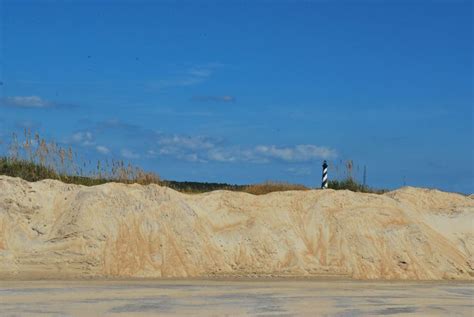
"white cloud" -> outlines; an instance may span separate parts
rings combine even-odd
[[[196,77],[184,77],[186,78],[169,79],[163,80],[159,80],[151,84],[152,87],[158,89],[163,89],[173,87],[191,86],[194,85],[198,84],[204,81],[204,78]]]
[[[168,136],[164,135],[160,135],[158,139],[159,144],[165,147],[176,147],[195,150],[202,149],[209,149],[215,146],[214,142],[210,138],[199,136],[192,136],[174,135]]]
[[[228,95],[220,96],[212,96],[206,95],[204,96],[195,96],[191,99],[194,101],[203,102],[233,102],[237,99],[233,96]]]
[[[206,162],[205,153],[216,146],[217,141],[207,137],[199,136],[171,135],[158,134],[157,141],[158,149],[148,149],[147,154],[152,157],[155,157],[159,155],[171,156],[181,160],[192,162]]]
[[[147,154],[149,157],[168,156],[178,159],[196,162],[206,162],[210,161],[231,163],[240,162],[267,163],[276,160],[287,162],[309,162],[317,160],[333,158],[337,156],[337,152],[327,147],[308,144],[282,147],[274,145],[260,145],[246,148],[242,147],[230,146],[223,145],[221,141],[202,136],[167,135],[158,134],[156,147],[148,149]]]
[[[233,151],[224,149],[213,149],[207,153],[207,156],[210,161],[225,162],[234,162],[238,160],[238,158]]]
[[[3,98],[0,100],[0,104],[8,106],[23,108],[45,108],[54,106],[54,103],[53,103],[42,98],[38,96],[15,96]]]
[[[291,147],[280,147],[273,145],[261,145],[256,147],[255,151],[257,155],[261,155],[265,157],[277,159],[282,160],[288,162],[306,162],[315,160],[320,159],[324,159],[333,158],[337,156],[336,151],[326,147],[308,144],[303,145],[298,145]]]
[[[312,144],[303,144],[282,146],[273,144],[264,144],[253,146],[235,146],[224,143],[222,139],[200,136],[193,136],[178,134],[168,134],[140,129],[134,126],[126,125],[113,121],[113,127],[119,127],[123,129],[132,129],[134,135],[140,135],[146,142],[133,145],[133,151],[129,148],[124,148],[119,152],[122,157],[129,159],[166,157],[189,162],[201,162],[240,163],[244,162],[261,164],[274,162],[295,163],[308,163],[326,159],[332,159],[337,157],[337,153],[333,148]],[[106,146],[96,141],[95,130],[83,130],[75,133],[69,138],[69,143],[74,143],[83,146],[91,146],[100,154],[108,154],[112,151]],[[287,172],[297,175],[302,175],[311,172],[303,169],[288,168]]]
[[[140,158],[140,155],[128,149],[122,149],[121,152],[120,152],[123,157],[129,159],[136,159]]]
[[[190,153],[190,154],[183,155],[183,156],[179,158],[189,162],[198,162],[203,163],[207,162],[207,161],[200,157],[198,154],[194,153]]]
[[[212,73],[212,69],[208,67],[201,67],[197,66],[199,67],[194,67],[188,70],[187,73],[189,75],[195,77],[201,78],[205,78],[209,77]]]
[[[84,146],[90,146],[95,144],[92,132],[88,131],[80,131],[75,133],[74,133],[71,138],[71,142],[73,143],[77,143]]]
[[[209,150],[206,154],[210,161],[227,162],[243,162],[264,163],[268,163],[269,159],[260,155],[252,148],[230,147],[220,147]]]
[[[207,80],[213,74],[216,69],[222,66],[222,64],[216,63],[210,63],[202,65],[197,65],[190,68],[178,75],[173,78],[163,79],[149,83],[151,87],[157,89],[162,89],[176,87],[180,87],[191,86],[199,84]]]
[[[105,146],[100,145],[96,146],[97,153],[98,152],[105,155],[110,153],[110,150]]]
[[[159,154],[154,150],[148,150],[146,153],[148,158],[154,158]]]

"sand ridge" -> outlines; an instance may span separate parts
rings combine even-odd
[[[48,180],[32,183],[16,178],[0,176],[0,278],[40,278],[131,277],[170,278],[219,276],[338,276],[359,279],[391,279],[430,280],[449,279],[472,280],[474,276],[474,201],[471,197],[434,190],[407,187],[381,195],[356,193],[348,191],[321,190],[280,192],[259,196],[239,192],[219,191],[195,195],[184,194],[165,187],[117,184],[113,183],[90,187],[65,184],[58,181]]]

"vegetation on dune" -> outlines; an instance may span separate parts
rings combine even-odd
[[[53,179],[75,184],[89,186],[111,182],[149,184],[162,184],[158,174],[151,172],[147,172],[140,168],[120,160],[95,161],[80,159],[71,147],[66,148],[54,142],[49,142],[41,138],[38,133],[32,134],[29,130],[25,130],[23,139],[20,141],[17,135],[13,133],[11,142],[9,146],[9,156],[0,157],[0,174],[21,178],[30,181],[36,181],[44,179]]]
[[[196,182],[183,181],[183,182],[176,181],[162,180],[162,185],[169,187],[182,192],[191,193],[200,193],[218,190],[241,191],[247,186],[243,185],[239,185],[223,183]]]
[[[162,185],[166,186],[182,192],[193,193],[198,193],[207,192],[215,190],[224,190],[244,192],[256,195],[261,195],[277,191],[300,190],[307,190],[311,189],[303,185],[282,182],[268,181],[258,184],[244,185],[240,185],[221,183],[193,182],[162,181]]]
[[[331,180],[328,182],[328,186],[330,189],[339,190],[350,190],[355,192],[374,193],[378,193],[380,194],[385,192],[388,190],[380,189],[374,189],[365,185],[359,183],[353,179],[351,178],[345,178],[347,179],[339,180]]]
[[[110,180],[76,175],[60,175],[52,168],[40,165],[36,163],[18,159],[14,160],[6,157],[0,157],[0,175],[5,175],[13,177],[17,177],[33,182],[47,179],[59,180],[68,183],[89,186],[104,184]]]
[[[146,171],[123,161],[111,160],[93,162],[89,160],[80,160],[71,147],[65,148],[54,142],[48,142],[36,133],[33,135],[29,130],[25,130],[23,140],[19,141],[17,135],[13,134],[9,149],[9,155],[0,157],[0,175],[4,175],[21,178],[28,181],[37,181],[45,179],[59,180],[66,183],[89,186],[98,185],[110,182],[126,183],[127,184],[136,183],[145,185],[150,184],[156,184],[169,187],[182,192],[191,193],[199,193],[217,190],[228,190],[245,192],[256,195],[260,195],[278,191],[299,190],[310,190],[304,185],[273,181],[268,181],[260,184],[242,185],[235,185],[223,183],[216,183],[161,180],[158,174]],[[348,161],[345,165],[346,169],[346,177],[341,180],[330,180],[328,184],[329,188],[338,190],[343,189],[359,192],[381,193],[385,191],[370,188],[357,182],[352,176],[352,161]]]
[[[44,166],[39,165],[35,163],[23,160],[16,160],[10,159],[6,157],[0,157],[0,174],[14,177],[18,177],[28,181],[36,181],[44,179],[59,179],[59,175],[52,169]]]
[[[308,190],[311,189],[303,185],[298,184],[294,184],[283,182],[268,181],[260,184],[256,184],[248,185],[243,187],[242,191],[252,194],[256,195],[260,195],[269,193],[277,191],[302,190]]]

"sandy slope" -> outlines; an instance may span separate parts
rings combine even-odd
[[[183,194],[164,187],[115,184],[87,187],[66,184],[50,180],[33,183],[0,175],[0,278],[115,276],[113,277],[190,277],[216,275],[294,275],[301,276],[338,275],[361,279],[474,279],[474,199],[456,194],[424,189],[404,188],[384,195],[364,194],[342,191],[325,190],[280,192],[261,196],[223,191],[194,195]]]

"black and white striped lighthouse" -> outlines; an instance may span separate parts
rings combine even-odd
[[[328,187],[328,165],[326,160],[323,161],[322,170],[322,181],[321,188],[323,189],[327,189]]]

